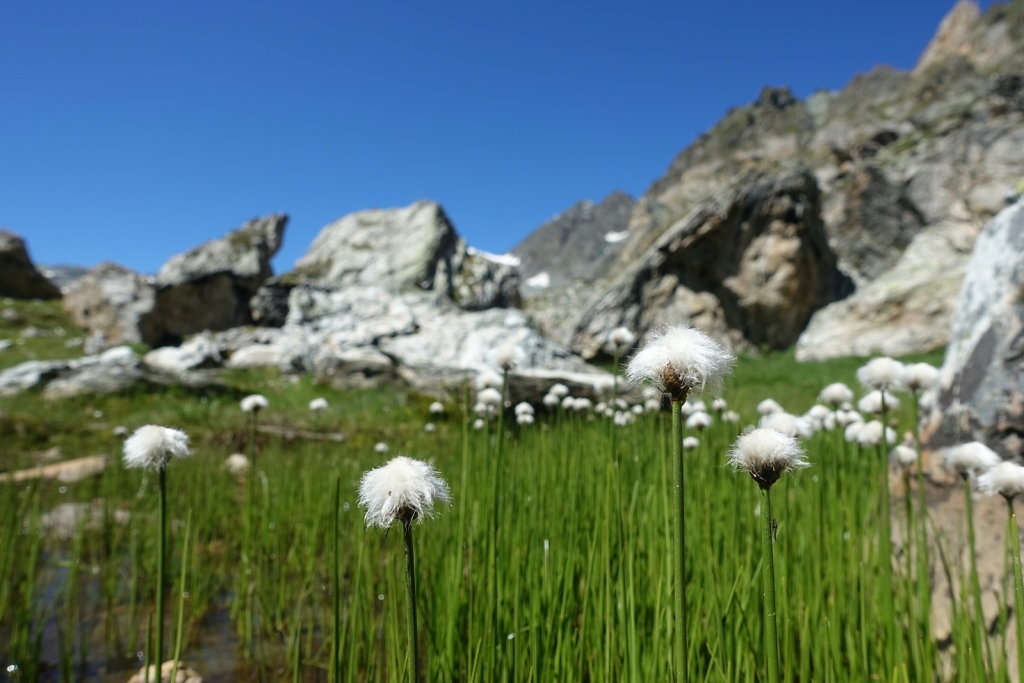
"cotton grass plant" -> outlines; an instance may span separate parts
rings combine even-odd
[[[418,644],[417,583],[413,534],[413,524],[432,515],[435,503],[450,504],[451,498],[447,484],[429,463],[399,455],[383,466],[364,473],[359,486],[359,505],[365,509],[365,522],[368,527],[376,527],[387,530],[397,521],[402,524],[406,563],[406,581],[408,600],[408,622],[409,654],[413,676],[412,680],[418,682],[424,680]]]
[[[675,453],[676,519],[675,578],[676,619],[675,623],[676,645],[676,679],[682,681],[687,679],[687,629],[686,608],[685,489],[684,450],[682,440],[682,407],[692,392],[720,387],[724,376],[731,372],[735,357],[717,342],[702,332],[687,325],[665,328],[651,337],[629,361],[626,370],[627,379],[636,386],[649,382],[672,402],[672,442]]]
[[[171,459],[187,457],[190,453],[188,445],[188,436],[183,431],[156,425],[146,425],[138,429],[125,441],[123,449],[123,463],[128,468],[139,468],[157,473],[159,502],[156,596],[156,638],[152,661],[159,672],[163,661],[164,627],[165,616],[164,597],[165,565],[166,559],[167,507],[166,468]]]

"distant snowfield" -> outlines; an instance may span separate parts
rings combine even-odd
[[[525,284],[533,288],[542,289],[550,286],[550,275],[546,272],[541,272],[525,280]]]
[[[510,254],[495,254],[491,253],[471,247],[467,247],[467,252],[472,255],[476,255],[495,263],[513,267],[518,267],[521,262],[520,258]]]
[[[628,237],[629,231],[625,230],[626,231],[612,232],[606,233],[604,236],[604,240],[609,243],[618,243],[624,241]]]

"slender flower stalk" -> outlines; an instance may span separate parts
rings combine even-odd
[[[649,339],[627,364],[626,373],[628,380],[636,386],[648,381],[672,401],[672,446],[674,451],[676,498],[675,598],[677,606],[675,632],[675,668],[677,681],[685,681],[687,677],[687,656],[685,570],[685,485],[684,452],[682,440],[682,409],[691,391],[720,386],[723,377],[731,371],[735,358],[728,350],[702,332],[687,325],[666,328]]]
[[[728,461],[735,469],[747,472],[760,488],[765,498],[765,524],[762,540],[763,559],[767,570],[763,575],[765,636],[766,642],[768,678],[769,683],[779,683],[779,653],[774,558],[773,547],[776,522],[772,515],[770,488],[784,473],[809,466],[802,449],[794,437],[769,428],[758,428],[740,437],[728,454]]]
[[[413,524],[425,517],[431,516],[435,502],[450,503],[450,493],[447,484],[430,464],[403,456],[398,456],[383,466],[366,472],[362,478],[359,489],[359,504],[366,509],[365,518],[366,525],[387,529],[397,520],[402,523],[406,560],[406,580],[409,603],[409,651],[412,662],[413,680],[417,683],[423,680],[418,644],[417,591],[413,534]]]
[[[187,435],[179,430],[153,425],[147,425],[136,430],[124,443],[124,465],[129,468],[143,468],[158,472],[159,494],[159,536],[157,566],[156,613],[156,628],[155,657],[151,660],[156,666],[156,671],[160,671],[163,660],[164,614],[164,585],[166,554],[167,503],[166,498],[166,466],[172,458],[188,457],[189,453]]]

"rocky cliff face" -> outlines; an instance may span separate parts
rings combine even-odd
[[[525,304],[550,334],[587,356],[594,354],[613,324],[633,324],[640,333],[659,323],[689,319],[737,347],[791,345],[810,321],[798,347],[798,357],[809,359],[878,351],[901,352],[934,348],[946,342],[959,283],[980,227],[1002,208],[1005,196],[1024,178],[1024,12],[1019,3],[996,5],[983,14],[972,2],[960,2],[949,15],[911,73],[880,66],[855,78],[841,92],[820,92],[802,101],[785,88],[765,88],[753,104],[735,109],[681,153],[640,198],[630,214],[627,236],[617,256],[584,288],[567,285],[533,295]],[[792,296],[796,310],[751,299],[753,268],[784,270],[757,276],[779,286],[760,298]],[[743,187],[786,187],[799,175],[799,186],[782,192],[800,211],[779,217],[779,192],[744,193]],[[739,234],[729,221],[770,238],[743,242],[741,255],[724,235]],[[787,225],[788,247],[779,247],[779,230],[759,228],[747,216]],[[699,223],[705,240],[688,237]],[[581,312],[568,317],[558,310]]]
[[[52,299],[61,297],[60,289],[37,270],[29,256],[24,240],[15,234],[5,230],[0,230],[0,296],[30,299]]]

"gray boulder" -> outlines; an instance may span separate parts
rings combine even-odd
[[[68,286],[62,305],[77,325],[84,328],[97,338],[103,338],[106,344],[139,343],[154,344],[161,335],[161,324],[154,310],[156,296],[152,278],[141,275],[129,269],[114,263],[103,263],[92,269]]]
[[[10,231],[0,230],[0,296],[22,299],[52,299],[61,297],[60,289],[38,271],[29,256],[23,239]]]
[[[419,201],[405,208],[368,210],[351,214],[325,227],[285,279],[289,282],[312,285],[324,289],[337,289],[354,286],[375,287],[394,292],[417,289],[446,295],[467,311],[499,306],[519,305],[518,272],[511,261],[471,250],[457,234],[441,206],[435,202]]]
[[[1024,324],[1024,204],[1018,203],[1003,211],[987,224],[979,237],[967,268],[953,321],[951,338],[940,374],[940,389],[933,409],[925,420],[924,433],[928,447],[937,448],[972,440],[982,441],[1003,455],[1020,461],[1024,455]]]
[[[262,283],[272,275],[270,261],[280,248],[287,219],[283,213],[252,220],[225,236],[173,257],[161,268],[156,279],[156,308],[161,328],[161,341],[177,341],[186,336],[204,330],[221,330],[252,323],[250,302]]]

